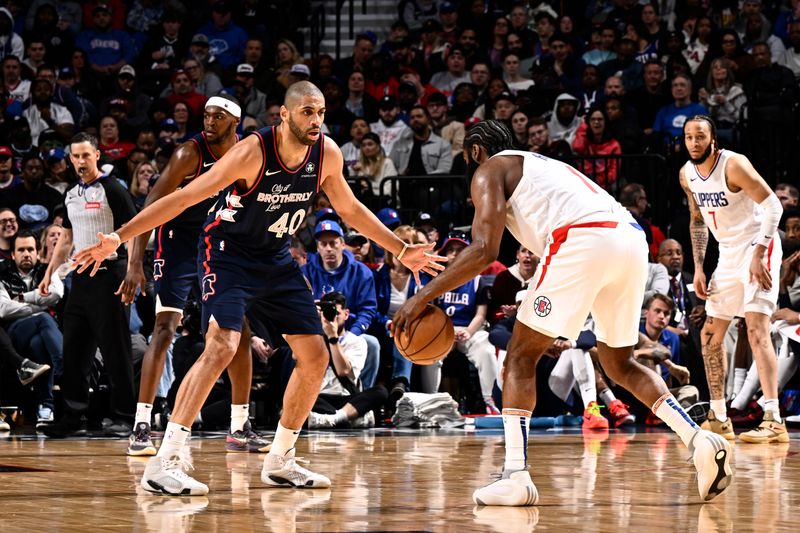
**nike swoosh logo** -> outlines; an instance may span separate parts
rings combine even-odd
[[[203,164],[203,168],[206,168],[211,166],[215,163],[213,162],[209,162],[211,163],[205,163]]]
[[[266,173],[265,171],[265,176],[269,176],[280,173],[282,171],[267,171]]]

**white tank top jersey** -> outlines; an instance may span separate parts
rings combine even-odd
[[[725,171],[729,158],[737,154],[731,151],[722,149],[719,153],[717,160],[708,176],[703,176],[690,160],[684,166],[685,177],[694,199],[703,216],[705,222],[722,248],[734,249],[750,247],[752,240],[759,236],[762,210],[743,190],[734,193],[727,186]]]
[[[580,222],[611,221],[634,223],[632,216],[610,195],[598,185],[571,166],[536,153],[512,150],[507,150],[492,156],[521,156],[524,160],[521,180],[507,203],[506,226],[519,242],[539,257],[544,257],[549,235],[553,230]]]

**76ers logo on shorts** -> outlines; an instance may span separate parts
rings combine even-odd
[[[155,259],[153,263],[153,276],[154,280],[159,280],[163,275],[163,267],[165,263],[165,259]]]
[[[534,310],[537,315],[541,317],[544,317],[550,314],[552,308],[551,303],[548,297],[542,296],[538,296],[534,302]]]
[[[216,292],[214,286],[216,279],[216,273],[212,273],[205,276],[202,281],[202,300],[205,301],[209,298],[207,297],[214,295]]]

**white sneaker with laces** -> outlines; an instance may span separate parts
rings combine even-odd
[[[538,501],[538,492],[527,470],[509,472],[504,471],[500,479],[484,487],[475,490],[473,494],[473,500],[476,505],[510,506],[528,506],[535,505]]]
[[[725,490],[733,482],[733,473],[730,463],[732,448],[726,438],[708,430],[699,430],[691,442],[694,448],[692,459],[697,471],[698,490],[704,501],[709,501]]]
[[[45,406],[39,406],[37,417],[37,422],[36,427],[39,428],[45,425],[50,424],[54,422],[54,416],[52,408]]]
[[[335,428],[337,424],[334,420],[334,415],[326,414],[321,414],[311,411],[308,416],[307,425],[309,429],[316,429]]]
[[[265,458],[261,476],[262,482],[271,487],[321,488],[328,488],[332,485],[328,477],[310,471],[296,463],[303,460],[295,457],[295,451],[293,447],[282,456],[270,452]]]
[[[169,457],[152,457],[148,462],[140,484],[142,488],[152,493],[176,496],[199,496],[208,494],[208,487],[189,476],[186,472],[193,468],[188,459],[188,455],[184,449],[180,455]]]

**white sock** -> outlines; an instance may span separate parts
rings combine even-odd
[[[616,401],[616,398],[614,394],[610,389],[611,388],[606,388],[598,394],[599,397],[603,403],[603,405],[607,407],[611,405],[612,402]]]
[[[734,396],[738,396],[741,390],[745,380],[747,373],[747,369],[741,368],[734,368],[734,377],[733,392]]]
[[[242,431],[246,422],[248,421],[249,415],[249,404],[231,404],[231,432]]]
[[[185,444],[190,434],[190,428],[172,422],[168,422],[161,445],[157,455],[160,457],[171,457],[178,454]]]
[[[134,427],[140,423],[146,423],[149,425],[151,421],[151,416],[153,405],[148,403],[138,402],[136,408],[136,412],[135,416]]]
[[[764,404],[763,408],[765,413],[767,412],[771,412],[773,416],[774,421],[778,423],[782,422],[780,415],[778,399],[764,399]]]
[[[285,455],[290,450],[294,447],[301,430],[299,429],[290,429],[286,428],[279,422],[271,448],[269,453],[281,456]]]
[[[740,410],[744,410],[753,397],[760,388],[760,382],[756,364],[757,363],[753,362],[747,373],[741,388],[738,392],[738,396],[731,402],[731,407]]]
[[[679,405],[675,397],[671,394],[665,394],[654,404],[652,409],[655,414],[669,426],[672,430],[676,432],[686,446],[689,447],[692,439],[696,433],[700,429]]]
[[[580,389],[581,396],[584,406],[588,406],[588,404],[597,400],[597,395],[593,363],[589,352],[581,350],[574,350],[571,355],[573,372]]]
[[[507,408],[502,410],[505,439],[505,457],[504,470],[518,471],[526,468],[527,460],[527,440],[531,415],[531,411],[521,409]],[[526,413],[522,415],[518,413]]]
[[[724,399],[717,400],[711,399],[710,402],[710,408],[713,410],[716,417],[721,423],[727,420],[727,411],[726,404]]]
[[[348,420],[348,416],[345,411],[344,409],[339,409],[332,415],[334,423],[337,424],[346,422]]]

